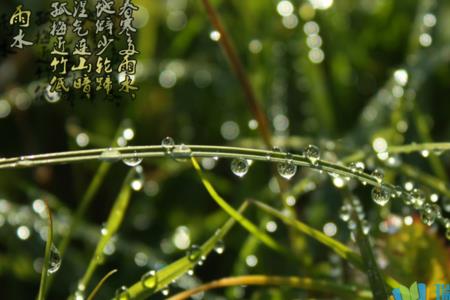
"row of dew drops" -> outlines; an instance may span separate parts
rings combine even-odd
[[[440,207],[434,203],[427,203],[425,193],[417,187],[406,193],[400,186],[392,188],[383,185],[384,173],[381,169],[375,169],[371,174],[378,184],[372,188],[371,195],[374,202],[383,207],[393,198],[402,198],[405,205],[411,206],[420,211],[421,220],[429,227],[438,220],[446,227],[446,238],[450,240],[450,220],[443,217]],[[349,230],[355,230],[357,226],[355,220],[351,218],[353,211],[361,223],[361,227],[364,234],[368,234],[370,227],[369,223],[364,218],[363,208],[359,200],[355,198],[352,205],[345,203],[340,210],[339,215],[342,220],[348,222]],[[184,144],[176,145],[174,139],[166,136],[162,141],[161,145],[171,157],[178,161],[185,161],[191,157],[192,152],[190,148]],[[280,176],[288,180],[294,177],[298,170],[298,166],[294,163],[291,153],[285,153],[285,159],[277,163],[276,168]],[[122,159],[123,163],[131,167],[135,167],[139,178],[132,181],[131,185],[134,190],[139,190],[142,185],[143,178],[141,164],[143,160],[135,151],[134,156]],[[244,177],[249,171],[252,161],[244,158],[233,158],[230,166],[232,173],[239,177]],[[142,286],[148,290],[153,291],[159,288],[158,274],[154,269],[144,274],[141,279]],[[321,156],[320,148],[310,144],[304,151],[304,156],[312,166],[318,166]],[[201,253],[201,249],[193,244],[186,254],[189,260],[201,266],[206,258]],[[106,150],[100,155],[100,159],[106,161],[115,161],[121,158],[120,152],[111,148]],[[363,162],[352,162],[348,166],[352,173],[356,175],[365,173],[365,166]],[[129,299],[130,295],[127,287],[121,286],[116,292],[116,299]],[[49,270],[49,274],[55,272],[59,267],[57,260],[57,249],[52,246],[52,251],[55,261]],[[218,241],[214,251],[220,254],[224,252],[224,242]],[[169,293],[169,287],[165,286],[161,291],[166,297]],[[338,174],[330,173],[335,179],[341,179]],[[280,148],[274,148],[273,151],[282,154]],[[192,268],[186,274],[194,275]],[[269,162],[272,158],[269,154],[266,157]],[[363,185],[368,184],[362,180]],[[340,185],[334,182],[336,186]]]

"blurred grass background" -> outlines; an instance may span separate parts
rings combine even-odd
[[[369,149],[375,137],[382,136],[391,144],[448,140],[450,125],[448,114],[450,110],[450,2],[426,0],[304,1],[213,1],[245,67],[261,105],[266,111],[277,145],[296,153],[310,141],[329,149],[331,159],[341,158],[362,149]],[[88,101],[76,95],[73,104],[63,100],[50,104],[41,96],[35,97],[36,74],[30,71],[43,56],[40,46],[0,57],[0,153],[3,157],[110,146],[121,123],[133,129],[134,136],[129,145],[159,144],[164,136],[172,136],[178,143],[261,146],[261,140],[239,84],[229,67],[200,1],[177,0],[153,1],[132,1],[141,8],[136,16],[139,69],[136,79],[140,89],[135,100],[124,97],[114,103],[100,96]],[[96,275],[94,282],[113,267],[120,270],[107,283],[98,299],[108,298],[118,286],[137,281],[146,270],[160,267],[184,254],[186,245],[203,243],[227,217],[206,194],[189,165],[165,160],[144,160],[145,185],[142,191],[135,193],[111,254]],[[86,190],[98,166],[96,162],[69,165],[37,167],[29,170],[0,171],[0,278],[4,299],[28,299],[37,295],[39,262],[45,245],[40,236],[45,225],[33,205],[36,199],[49,198],[56,218],[56,242],[66,232],[70,217]],[[226,250],[222,256],[213,255],[195,273],[195,280],[207,281],[232,274],[297,274],[355,282],[355,271],[314,241],[298,236],[300,262],[276,256],[253,239],[242,228],[234,228],[225,240]],[[377,211],[364,188],[357,188],[355,193],[360,195],[388,270],[406,282],[418,280],[433,281],[435,274],[448,272],[448,252],[437,232],[425,234],[425,229],[415,222],[414,228],[398,225],[398,215],[410,214],[399,207]],[[49,299],[61,299],[76,289],[77,281],[83,274],[127,169],[123,164],[114,163],[75,236],[49,294]],[[256,164],[242,181],[230,174],[228,160],[215,163],[204,161],[205,168],[215,167],[211,175],[218,190],[235,208],[246,198],[256,198],[279,206],[276,186],[269,164]],[[336,213],[341,204],[340,195],[327,181],[303,170],[293,181],[298,181],[306,175],[312,178],[314,194],[308,191],[297,197],[295,207],[301,220],[320,230],[329,221],[337,226],[336,238],[352,243],[347,229]],[[226,298],[263,299],[291,299],[308,297],[306,293],[288,289],[245,289],[228,290]],[[438,157],[444,167],[442,173],[418,154],[402,157],[404,162],[444,179],[448,168],[448,156]],[[2,1],[0,15],[9,15],[20,2],[33,11],[49,11],[50,1]],[[418,261],[424,254],[444,261],[440,272],[427,261]],[[409,177],[395,169],[386,175],[390,180],[404,182]],[[287,230],[279,223],[274,237],[288,243]],[[393,75],[396,70],[407,71],[407,84],[402,85]],[[22,225],[30,229],[30,237],[23,240],[16,235]],[[249,267],[245,260],[250,254],[259,258],[256,267]],[[384,221],[393,226],[388,232],[378,229]],[[369,165],[381,164],[372,156],[368,155]],[[392,241],[404,236],[404,248]],[[260,221],[263,216],[252,211],[250,216]],[[7,35],[8,29],[2,26],[2,36]],[[420,229],[425,235],[412,237]]]

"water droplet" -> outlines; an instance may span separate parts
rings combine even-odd
[[[131,167],[135,167],[139,165],[140,165],[143,160],[144,159],[137,156],[137,152],[134,152],[134,156],[132,157],[124,158],[123,160],[124,164]]]
[[[356,222],[353,220],[349,220],[348,222],[348,226],[349,230],[353,231],[356,230],[357,226]]]
[[[194,270],[193,269],[189,269],[187,272],[187,273],[189,276],[193,276],[194,274]]]
[[[84,293],[82,291],[78,290],[77,290],[74,295],[75,300],[84,300],[85,298]]]
[[[346,222],[350,219],[351,213],[351,206],[347,204],[345,204],[341,206],[339,213],[339,217],[345,222]]]
[[[372,173],[371,175],[374,177],[378,184],[381,184],[384,178],[384,174],[383,170],[379,169],[375,169]]]
[[[277,169],[279,174],[284,178],[289,180],[296,174],[297,170],[297,165],[296,165],[291,161],[290,160],[286,162],[281,162],[277,164]]]
[[[175,144],[175,142],[173,138],[171,137],[167,137],[162,140],[161,144],[164,149],[169,152],[170,151],[174,148]]]
[[[218,240],[215,245],[214,249],[216,253],[221,254],[224,252],[225,248],[225,242],[224,244],[223,240]]]
[[[427,203],[427,204],[424,205],[423,209],[421,209],[420,214],[422,222],[427,225],[430,226],[435,222],[437,215],[437,211],[435,206]]]
[[[447,240],[450,240],[450,227],[446,229],[446,236]]]
[[[48,270],[47,270],[49,274],[52,274],[58,271],[61,265],[61,257],[59,251],[53,243],[51,247],[50,258],[49,263]]]
[[[151,290],[151,291],[155,290],[158,284],[158,280],[157,273],[155,270],[151,270],[142,275],[141,280],[142,285],[147,289]]]
[[[168,296],[170,292],[169,287],[164,287],[166,288],[162,289],[161,293],[165,296]]]
[[[108,229],[106,228],[106,224],[103,224],[101,230],[100,229],[101,235],[106,235],[108,233]]]
[[[135,169],[136,171],[133,176],[133,177],[130,182],[130,184],[131,188],[135,191],[139,191],[143,188],[145,180],[145,178],[142,169],[140,168],[143,168],[139,166]]]
[[[200,247],[196,245],[192,245],[189,249],[186,254],[189,260],[189,261],[194,262],[200,259],[201,252],[201,248]]]
[[[442,204],[443,208],[446,212],[450,212],[450,198],[446,197],[442,199]]]
[[[110,162],[114,162],[118,161],[121,157],[121,153],[118,151],[112,148],[108,148],[102,152],[99,158],[100,160]]]
[[[175,147],[172,152],[172,158],[179,162],[184,162],[188,160],[191,156],[192,151],[191,150],[189,147],[184,144],[180,144],[182,145],[175,146]]]
[[[390,192],[384,187],[374,187],[371,193],[373,201],[377,204],[381,206],[383,206],[387,204],[389,202],[390,198]]]
[[[360,173],[364,172],[365,166],[366,165],[362,162],[353,162],[349,164],[349,167],[353,173]]]
[[[130,295],[128,290],[126,286],[122,286],[116,290],[115,295],[115,299],[118,300],[126,300],[130,299]]]
[[[362,220],[361,223],[362,231],[364,235],[368,235],[370,231],[371,227],[370,228],[370,223],[366,220]]]
[[[52,86],[50,85],[49,84],[43,92],[45,100],[50,103],[54,103],[58,102],[61,98],[61,93],[60,93],[56,91],[52,91]]]
[[[238,158],[237,159],[233,159],[231,163],[231,170],[236,176],[241,177],[245,176],[247,173],[249,169],[249,165],[247,160],[246,159]]]
[[[317,146],[311,145],[309,145],[305,150],[304,154],[307,159],[314,165],[317,165],[317,163],[320,158],[320,150]]]
[[[414,207],[414,208],[418,209],[422,207],[425,202],[425,195],[423,191],[417,188],[415,188],[411,193],[411,201]]]

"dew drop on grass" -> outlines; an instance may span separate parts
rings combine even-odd
[[[170,292],[169,287],[164,287],[166,288],[162,289],[161,293],[165,296],[168,296]]]
[[[346,222],[350,219],[351,211],[351,207],[349,205],[345,204],[341,206],[339,213],[339,217],[345,222]]]
[[[225,244],[222,240],[218,240],[215,245],[214,250],[216,253],[221,254],[224,252],[225,248]]]
[[[171,154],[173,159],[174,159],[179,162],[184,162],[188,160],[191,156],[192,152],[190,148],[184,144],[180,144],[182,145],[175,146]]]
[[[386,205],[389,201],[391,196],[389,191],[384,187],[374,187],[371,193],[373,201],[377,204],[381,206],[382,206]]]
[[[440,208],[436,205],[429,204],[425,204],[425,205],[421,211],[420,214],[422,222],[427,225],[430,226],[434,223],[437,217],[440,216]]]
[[[355,231],[357,227],[357,225],[355,221],[353,220],[349,220],[348,223],[348,229],[352,231]]]
[[[187,272],[187,273],[189,276],[193,276],[194,274],[194,270],[193,269],[189,269]]]
[[[121,153],[118,151],[112,148],[108,148],[101,153],[99,159],[103,161],[110,162],[114,162],[118,161],[121,157]]]
[[[383,170],[379,169],[376,169],[370,174],[374,177],[378,184],[381,184],[384,178],[384,174]]]
[[[115,296],[115,300],[126,300],[130,299],[130,295],[128,290],[126,286],[122,286],[116,290]]]
[[[289,180],[296,174],[297,170],[297,165],[296,165],[291,161],[290,160],[286,162],[281,162],[277,164],[277,170],[280,175],[284,178],[288,180]]]
[[[141,280],[142,285],[147,289],[151,290],[151,291],[155,290],[158,284],[158,280],[157,273],[155,270],[151,270],[142,275]]]
[[[353,173],[362,173],[364,171],[365,167],[364,163],[362,162],[353,162],[349,164],[349,167]]]
[[[362,220],[361,223],[362,231],[364,235],[368,235],[370,231],[370,225],[368,221],[366,220]]]
[[[312,165],[317,165],[317,163],[320,158],[320,150],[317,146],[313,145],[309,145],[305,150],[304,153],[305,157],[309,160]]]
[[[141,167],[137,166],[136,171],[131,180],[130,183],[131,188],[135,191],[139,191],[143,189],[145,179]]]
[[[444,210],[444,211],[449,212],[450,212],[450,198],[446,197],[445,197],[443,198],[442,199],[442,206]]]
[[[162,140],[161,144],[163,148],[167,151],[169,151],[173,149],[175,145],[175,142],[173,138],[171,137],[166,137]]]
[[[236,176],[241,177],[245,176],[247,173],[249,169],[249,165],[247,160],[242,158],[235,158],[237,159],[233,159],[231,163],[231,170]]]
[[[201,252],[201,248],[200,247],[196,245],[192,245],[188,250],[186,254],[187,257],[189,261],[194,262],[200,259]]]
[[[75,296],[74,299],[77,300],[84,300],[85,298],[84,293],[82,291],[78,290],[77,290],[74,295]]]
[[[124,164],[131,167],[135,167],[141,164],[143,160],[144,159],[137,156],[137,152],[134,152],[134,156],[132,157],[124,158],[123,161]]]
[[[425,195],[423,191],[417,188],[415,188],[411,193],[411,201],[414,207],[414,208],[418,209],[422,207],[426,200]]]
[[[52,244],[51,248],[49,264],[47,272],[50,274],[52,274],[58,271],[61,265],[61,257],[59,251],[56,247],[56,246]]]

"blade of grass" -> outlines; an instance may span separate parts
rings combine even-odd
[[[286,224],[307,235],[333,250],[337,254],[354,265],[356,268],[363,270],[364,266],[361,256],[355,253],[345,245],[329,237],[320,231],[316,230],[301,222],[285,215],[281,212],[259,201],[252,200],[250,203],[255,205],[256,207],[277,218],[281,220]],[[394,279],[386,275],[384,278],[386,282],[390,287],[394,288],[401,285]]]
[[[200,166],[195,158],[191,158],[192,163],[204,186],[209,194],[218,205],[229,215],[233,218],[243,227],[258,238],[263,243],[270,248],[278,252],[285,254],[290,253],[286,248],[282,246],[268,235],[262,231],[255,225],[250,221],[242,215],[226,202],[216,191],[212,185],[205,176],[202,171]]]
[[[354,286],[350,286],[336,283],[324,280],[291,276],[277,276],[255,275],[245,275],[247,276],[242,276],[223,278],[177,294],[167,299],[168,300],[182,300],[187,299],[193,295],[213,289],[241,285],[247,285],[268,286],[272,285],[279,286],[287,286],[317,292],[338,296],[347,299],[372,299],[371,294],[369,291],[362,290]]]
[[[260,105],[253,90],[252,86],[241,61],[237,53],[230,36],[223,25],[217,12],[211,4],[209,0],[202,0],[203,5],[213,26],[220,34],[219,42],[228,60],[233,71],[234,71],[244,93],[248,104],[254,117],[257,121],[259,125],[258,128],[265,143],[268,148],[272,148],[272,135],[268,123],[266,115]]]
[[[99,241],[97,244],[94,254],[89,263],[88,267],[79,283],[83,290],[88,287],[89,282],[93,275],[97,267],[104,256],[103,252],[105,247],[110,241],[113,236],[118,230],[121,225],[128,206],[131,195],[131,190],[130,181],[135,171],[133,168],[128,173],[124,181],[120,191],[111,210],[103,232]]]
[[[163,289],[173,281],[177,279],[195,267],[198,261],[190,260],[186,255],[178,260],[156,272],[156,286],[153,288],[147,288],[144,284],[142,280],[135,283],[127,289],[130,300],[139,299],[144,299],[153,294]],[[213,250],[218,241],[222,240],[236,222],[236,220],[230,217],[227,222],[210,238],[201,246],[199,248],[199,257],[207,257],[209,253]],[[248,202],[244,202],[241,206],[238,211],[240,214],[244,212],[248,206]]]
[[[96,295],[102,286],[110,276],[111,276],[119,270],[115,269],[107,273],[99,282],[88,297],[87,300],[93,300]]]
[[[48,216],[48,234],[46,243],[45,252],[44,263],[42,267],[41,274],[40,286],[38,294],[38,300],[44,300],[46,295],[47,283],[48,271],[50,260],[51,254],[51,250],[53,243],[53,223],[52,216],[47,200],[44,202],[45,204]]]
[[[356,231],[355,238],[361,254],[363,265],[365,272],[368,277],[372,292],[375,299],[388,299],[389,295],[381,272],[378,267],[376,260],[373,253],[372,246],[369,240],[368,234],[364,234],[362,227],[361,220],[356,213],[355,204],[351,199],[351,194],[348,189],[344,190],[345,194],[345,201],[350,204],[353,208],[352,219],[356,222],[357,226]]]

